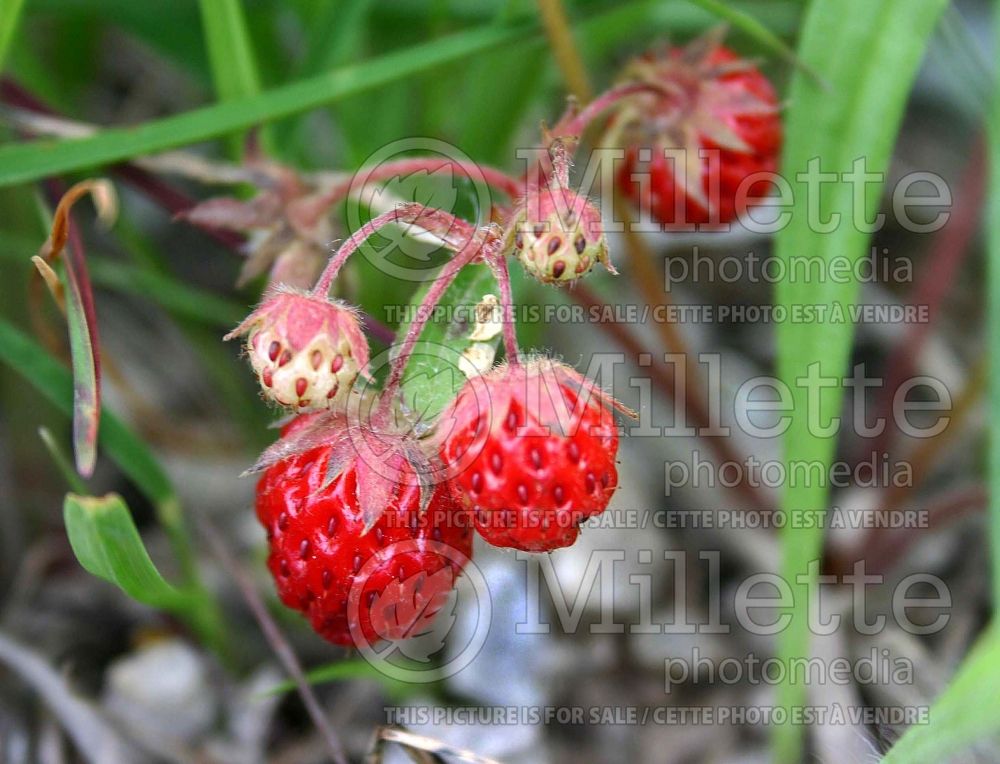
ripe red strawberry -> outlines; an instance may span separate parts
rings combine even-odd
[[[619,438],[608,404],[623,408],[571,369],[548,359],[517,366],[504,366],[468,381],[438,423],[442,459],[448,467],[457,492],[472,513],[476,529],[490,544],[535,552],[548,551],[573,544],[583,521],[604,511],[617,485],[616,456]]]
[[[447,482],[434,486],[422,509],[420,482],[408,460],[399,465],[399,479],[382,498],[383,511],[366,533],[362,494],[383,478],[358,456],[348,457],[342,466],[344,440],[334,439],[271,464],[257,484],[256,515],[267,531],[270,550],[268,565],[283,603],[306,614],[316,632],[333,643],[351,646],[359,634],[371,645],[382,639],[406,639],[432,618],[446,601],[463,564],[472,556],[472,533]],[[308,444],[311,435],[304,431],[317,423],[315,417],[299,417],[285,432],[287,438]],[[382,595],[394,584],[409,597],[404,604]],[[410,542],[388,550],[399,542]],[[330,481],[330,468],[336,473]]]
[[[643,95],[634,99],[632,107],[619,114],[620,123],[629,144],[625,162],[617,180],[623,193],[648,211],[666,227],[714,222],[729,223],[738,216],[737,192],[744,180],[756,173],[775,173],[782,140],[782,129],[777,96],[770,82],[755,66],[722,45],[717,35],[711,34],[682,49],[675,48],[660,56],[648,55],[634,62],[625,73],[629,78],[658,85],[669,96]],[[765,196],[773,184],[761,178],[746,188],[749,198]],[[680,157],[664,154],[664,149],[682,150]],[[702,150],[717,150],[717,156],[700,156]],[[648,174],[648,181],[638,179]]]

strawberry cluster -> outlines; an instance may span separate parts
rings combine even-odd
[[[570,367],[548,358],[525,358],[518,349],[512,323],[513,305],[507,260],[517,259],[529,275],[546,284],[569,285],[600,263],[615,274],[597,206],[569,186],[570,157],[585,126],[612,107],[612,132],[636,143],[628,153],[636,162],[640,143],[719,147],[732,167],[723,184],[725,193],[746,172],[772,166],[779,137],[771,88],[757,72],[717,44],[700,44],[661,58],[645,57],[630,67],[625,81],[579,112],[573,106],[546,136],[542,160],[520,181],[488,167],[481,173],[509,202],[492,210],[490,223],[478,226],[441,210],[405,203],[366,224],[340,246],[309,293],[277,287],[229,337],[246,336],[246,351],[266,398],[296,415],[258,462],[257,514],[268,535],[270,568],[282,602],[306,615],[319,635],[337,644],[350,645],[411,637],[443,607],[472,551],[473,529],[494,546],[546,553],[575,543],[583,523],[605,510],[617,486],[618,431],[612,413],[634,414]],[[341,267],[369,236],[389,224],[411,226],[435,235],[453,254],[427,290],[417,315],[395,348],[387,381],[378,391],[369,373],[369,348],[354,309],[328,297]],[[506,362],[486,369],[462,368],[469,378],[433,422],[416,421],[399,396],[404,371],[429,315],[462,269],[473,262],[487,263],[498,281]],[[687,214],[700,218],[713,211],[702,167],[687,166]],[[679,187],[677,178],[654,161],[654,213],[667,221]],[[420,159],[379,167],[382,178],[420,169]],[[336,202],[340,191],[330,191],[322,204]]]

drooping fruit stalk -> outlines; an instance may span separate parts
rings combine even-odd
[[[453,251],[460,249],[474,237],[475,226],[449,213],[409,202],[381,215],[366,223],[347,239],[329,260],[312,291],[313,295],[327,295],[335,279],[350,256],[371,236],[384,226],[394,223],[403,223],[415,225],[437,236]]]
[[[498,283],[500,292],[500,308],[503,313],[501,317],[503,338],[506,357],[509,365],[516,366],[520,364],[520,353],[516,336],[516,327],[515,309],[509,271],[506,259],[501,256],[495,258],[492,267],[493,274]]]
[[[523,192],[523,183],[499,169],[477,163],[445,158],[415,157],[385,163],[369,168],[362,168],[346,179],[321,192],[295,202],[296,215],[306,224],[313,223],[333,205],[347,197],[353,189],[375,184],[421,172],[432,174],[447,168],[473,181],[480,181],[490,188],[498,190],[512,200]]]
[[[383,393],[382,407],[387,407],[398,389],[409,358],[423,329],[446,290],[453,282],[462,268],[478,260],[489,263],[499,257],[503,240],[497,227],[491,224],[478,230],[476,235],[464,246],[442,268],[419,306],[416,319],[410,323],[397,355],[393,361]],[[512,306],[504,305],[504,324],[512,313]],[[513,349],[516,354],[516,340]]]

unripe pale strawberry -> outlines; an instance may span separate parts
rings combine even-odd
[[[520,201],[514,211],[508,229],[508,251],[515,255],[529,274],[543,283],[570,282],[586,275],[598,261],[614,274],[608,255],[608,248],[599,211],[587,198],[558,183],[551,183],[530,192]]]
[[[355,311],[343,304],[288,289],[283,289],[267,297],[251,315],[225,338],[246,335],[246,347],[250,362],[259,379],[265,397],[287,408],[300,412],[325,410],[344,403],[357,376],[364,371],[369,359],[368,346]]]

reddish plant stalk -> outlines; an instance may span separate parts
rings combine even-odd
[[[347,240],[341,246],[328,262],[312,291],[312,295],[325,297],[346,261],[367,239],[384,226],[396,222],[416,225],[439,237],[452,249],[460,249],[473,238],[475,230],[472,225],[446,212],[411,204],[402,206],[378,216],[362,226]]]
[[[564,116],[551,132],[554,137],[563,137],[580,136],[590,125],[607,111],[622,100],[631,96],[643,93],[655,93],[662,96],[666,95],[662,89],[650,83],[628,83],[613,87],[605,91],[578,112]]]
[[[487,249],[495,246],[496,238],[484,240],[477,237],[471,240],[456,253],[454,257],[445,264],[429,289],[418,309],[418,317],[410,323],[398,354],[393,362],[383,395],[382,408],[387,408],[398,389],[408,360],[429,317],[447,289],[453,282],[462,268],[481,257],[488,260],[495,254]]]
[[[523,182],[496,168],[460,160],[417,157],[382,164],[370,169],[362,168],[348,179],[334,185],[320,194],[301,200],[297,205],[300,214],[306,222],[314,222],[333,205],[347,197],[352,189],[419,172],[433,173],[448,168],[474,181],[480,179],[489,187],[500,191],[513,200],[523,193]]]
[[[515,323],[515,310],[511,282],[506,258],[501,255],[491,265],[495,277],[499,285],[502,316],[502,326],[504,346],[508,364],[514,367],[518,366],[520,362],[520,353],[516,336]]]

